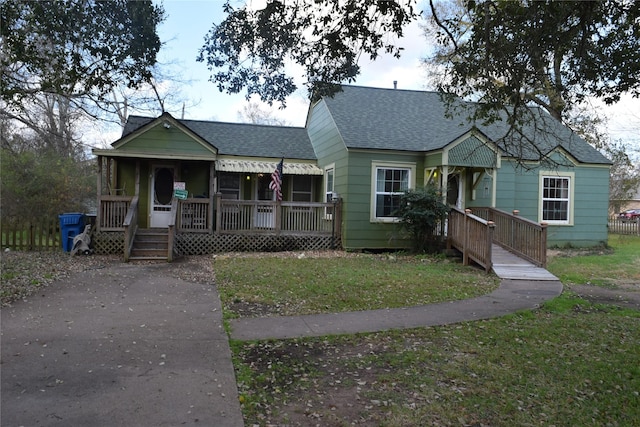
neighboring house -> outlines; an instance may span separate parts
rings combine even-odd
[[[616,200],[614,205],[611,206],[616,206],[619,208],[610,213],[614,216],[624,211],[632,209],[640,209],[640,189],[639,187],[635,194],[630,198],[626,200]]]
[[[405,248],[410,243],[402,238],[395,212],[401,192],[433,183],[444,189],[443,200],[459,208],[492,207],[508,211],[519,210],[522,217],[548,224],[548,245],[594,245],[607,239],[609,161],[575,134],[545,114],[539,113],[545,131],[529,131],[537,146],[521,149],[500,138],[506,133],[502,123],[476,127],[460,117],[451,119],[438,93],[346,86],[334,97],[324,97],[310,106],[305,128],[179,120],[166,113],[157,118],[130,117],[121,138],[108,150],[93,150],[100,163],[99,232],[121,232],[122,212],[109,204],[127,197],[126,212],[134,195],[138,196],[137,225],[141,228],[164,228],[170,224],[174,183],[183,183],[189,198],[178,206],[178,232],[200,233],[199,242],[210,239],[193,253],[229,249],[210,241],[235,235],[260,236],[260,249],[264,251],[264,235],[291,234],[305,239],[314,234],[331,235],[330,242],[351,250]],[[277,202],[269,185],[272,173],[283,158],[283,202]],[[539,152],[549,156],[554,162],[539,162]]]
[[[633,197],[629,202],[628,209],[640,209],[640,188],[638,188],[638,190]]]

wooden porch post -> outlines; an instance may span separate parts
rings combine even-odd
[[[96,231],[100,231],[101,217],[102,216],[101,211],[102,182],[102,173],[103,167],[102,169],[103,157],[101,156],[97,156],[98,166],[97,183],[96,198],[97,196],[96,225]]]
[[[275,215],[274,222],[275,220],[274,229],[275,233],[278,237],[281,233],[281,228],[282,208],[281,201],[277,200],[276,202],[275,209]]]
[[[441,179],[442,199],[442,203],[446,205],[447,204],[448,184],[448,166],[443,164],[442,168]]]
[[[342,228],[341,230],[342,221],[341,223],[342,211],[342,198],[338,198],[338,200],[335,206],[334,210],[335,220],[334,219],[335,225],[334,225],[336,232],[336,237],[341,240],[341,234]]]
[[[493,237],[495,229],[495,223],[492,221],[488,221],[487,224],[488,229],[487,232],[487,239],[486,243],[487,247],[487,257],[485,261],[486,266],[485,268],[485,272],[490,272],[492,268],[492,251]]]
[[[463,250],[463,265],[469,265],[468,243],[469,237],[469,217],[468,217],[471,213],[471,209],[465,209],[464,225]]]
[[[141,175],[140,160],[138,159],[136,160],[135,179],[135,192],[134,196],[139,196],[140,192],[140,173]]]
[[[213,208],[216,206],[214,202],[214,198],[216,187],[216,173],[215,166],[214,162],[210,162],[209,165],[209,212],[207,220],[207,224],[209,224],[209,233],[213,233],[214,224],[213,223]],[[216,214],[216,222],[218,217],[217,212]],[[219,228],[215,226],[216,230]],[[216,212],[220,211],[219,208]]]
[[[216,217],[215,230],[215,234],[219,234],[220,233],[221,225],[221,213],[222,215],[221,208],[221,193],[215,193],[215,198],[216,204],[215,202],[216,208]]]
[[[541,222],[542,231],[542,235],[540,239],[539,238],[540,244],[540,253],[541,267],[546,268],[547,256],[547,236],[548,224],[544,222],[542,224]],[[640,221],[639,224],[640,226]]]

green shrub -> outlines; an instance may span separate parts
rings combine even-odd
[[[417,252],[433,252],[440,247],[440,239],[437,235],[437,226],[443,222],[449,210],[448,206],[442,202],[442,195],[434,186],[428,186],[422,189],[408,190],[401,198],[400,207],[397,213],[402,227],[411,237],[413,244],[413,249]]]

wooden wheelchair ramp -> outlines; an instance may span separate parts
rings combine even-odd
[[[508,251],[497,244],[492,244],[492,268],[496,275],[502,279],[545,281],[559,281],[559,279],[544,268],[538,267]]]

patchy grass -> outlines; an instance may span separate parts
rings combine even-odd
[[[640,416],[640,311],[590,302],[569,291],[537,310],[522,312],[496,319],[434,327],[366,334],[255,342],[232,342],[233,358],[246,425],[335,426],[368,425],[382,426],[445,425],[476,426],[553,425],[634,425]],[[595,252],[571,250],[551,258],[549,270],[563,280],[615,286],[619,283],[638,283],[640,239],[613,236],[608,247]],[[273,293],[273,300],[261,295],[255,299],[266,304],[287,304],[293,308],[298,288],[291,284]],[[226,297],[251,299],[252,292],[264,293],[268,280],[242,294],[235,291],[236,276],[232,268],[226,277],[228,289]],[[458,273],[437,261],[430,264],[429,287],[438,288],[441,279]],[[392,267],[383,259],[373,257],[371,268],[386,270]],[[357,278],[361,273],[353,264],[339,273]],[[401,286],[398,293],[415,291],[412,286]],[[370,292],[382,294],[386,290],[373,287]],[[401,264],[409,276],[417,273]],[[330,302],[335,307],[347,307],[341,302]],[[263,271],[254,266],[253,276]],[[283,273],[285,283],[289,282],[288,273]],[[305,264],[305,270],[318,271]],[[396,299],[413,298],[395,295]],[[287,268],[295,268],[295,260]],[[366,307],[357,302],[354,307]]]
[[[556,255],[550,257],[547,269],[562,281],[566,285],[574,284],[603,286],[608,287],[616,287],[621,282],[629,282],[640,283],[640,236],[610,235],[607,248],[598,248],[589,250],[579,249],[555,251]]]
[[[523,425],[633,425],[640,417],[640,312],[595,306],[570,296],[562,296],[541,310],[524,312],[497,319],[446,326],[358,335],[245,343],[233,342],[234,362],[246,425],[343,426],[356,424],[385,426],[440,425],[506,426]]]
[[[214,265],[217,284],[227,317],[256,316],[271,314],[288,315],[366,310],[410,306],[446,301],[465,299],[489,293],[498,286],[498,278],[471,267],[464,267],[460,263],[441,257],[398,255],[348,254],[336,251],[333,256],[310,257],[306,255],[290,256],[220,256],[215,258]]]
[[[27,298],[58,279],[66,278],[70,273],[83,268],[82,261],[60,251],[24,252],[18,251],[0,252],[0,304],[5,307],[18,300]]]

